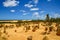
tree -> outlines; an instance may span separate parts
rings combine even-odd
[[[50,18],[48,13],[46,16],[46,21],[49,22]]]

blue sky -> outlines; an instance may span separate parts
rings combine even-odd
[[[51,15],[49,16],[55,18],[57,17],[60,17],[60,0],[0,0],[0,20],[26,20],[39,19],[45,19],[46,14],[47,14]]]

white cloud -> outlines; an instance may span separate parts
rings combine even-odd
[[[42,15],[44,14],[40,15],[40,19],[45,19],[46,17],[46,15]]]
[[[46,11],[40,11],[40,13],[44,13]]]
[[[56,13],[55,15],[54,13],[54,18],[60,17],[60,14]]]
[[[20,10],[21,13],[22,11],[22,16],[27,16],[25,15],[30,14],[28,12],[24,10]]]
[[[30,10],[32,11],[39,10],[39,8],[31,8]]]
[[[27,15],[27,13],[23,13],[23,16]]]
[[[10,10],[10,12],[15,12],[15,10]]]
[[[33,0],[35,4],[37,4],[39,0]]]
[[[24,6],[30,8],[34,6],[31,4],[25,4]]]
[[[34,14],[32,15],[38,16],[40,14],[38,12],[34,12]]]
[[[34,12],[33,15],[34,16],[38,18],[40,17],[39,12]]]
[[[13,0],[5,0],[7,1],[3,2],[3,6],[7,7],[11,7],[16,6],[19,4],[19,1]]]
[[[45,15],[42,14],[41,16],[39,13],[40,12],[34,12],[32,18],[37,19],[45,19]]]
[[[47,0],[49,2],[52,0]]]

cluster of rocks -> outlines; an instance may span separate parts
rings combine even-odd
[[[49,33],[53,31],[53,26],[49,25],[48,27],[45,27],[45,32],[42,34],[51,34]],[[6,24],[5,26],[2,24],[0,24],[0,28],[4,27],[4,29],[3,33],[6,33],[6,28],[10,27],[11,28],[15,27],[14,26],[14,25],[7,26]],[[27,31],[31,30],[31,26],[29,24],[25,24],[23,25],[25,29],[25,32],[29,32]],[[32,28],[32,32],[35,32],[38,28],[39,30],[40,25],[39,27],[39,24],[35,25],[33,25]],[[59,25],[55,28],[57,28],[56,33],[57,36],[60,36],[60,25]],[[16,24],[16,27],[20,27],[22,25],[20,24]],[[29,39],[27,40],[32,40],[32,36],[31,39],[27,38]],[[17,32],[17,30],[14,31]],[[43,26],[45,26],[44,24]],[[0,35],[1,37],[1,33]],[[47,31],[48,31],[48,32],[47,33]]]

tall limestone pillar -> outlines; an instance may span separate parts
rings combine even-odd
[[[60,24],[57,28],[57,32],[56,35],[60,36]]]

